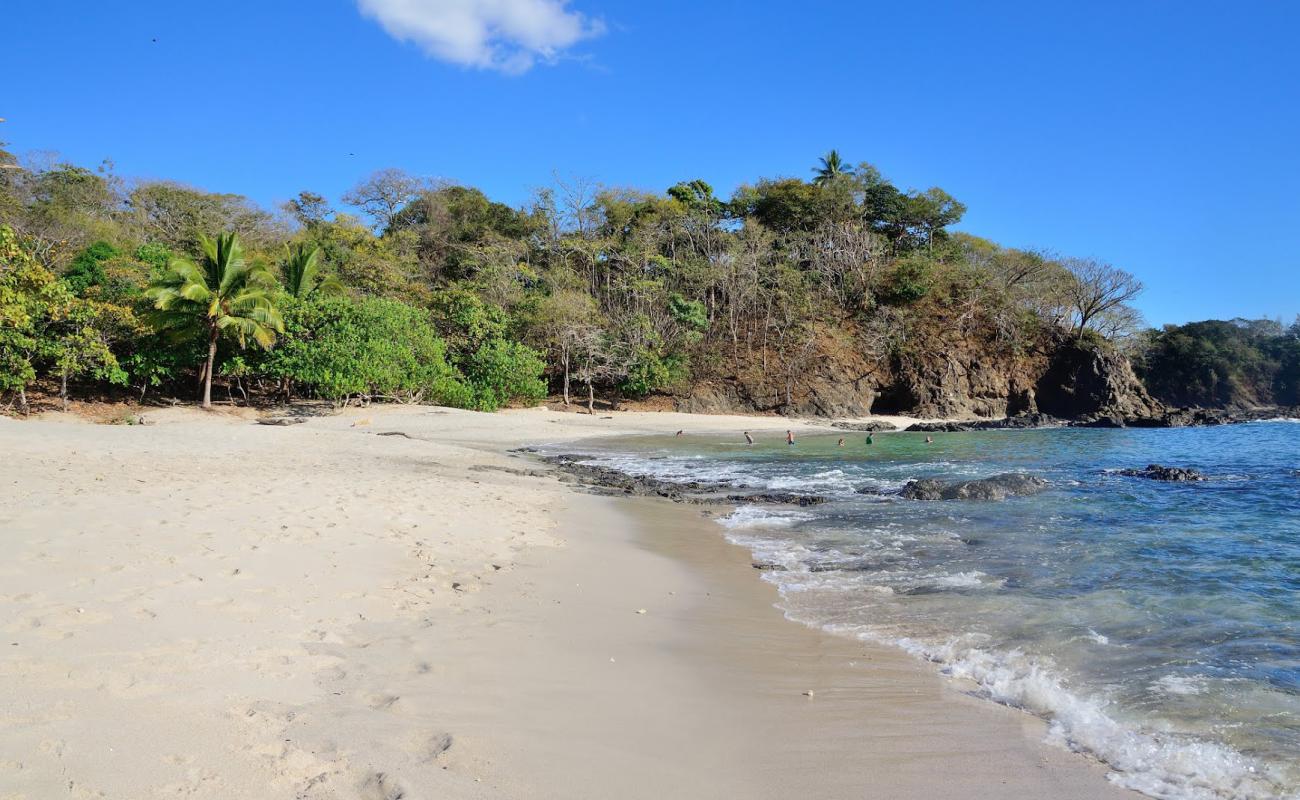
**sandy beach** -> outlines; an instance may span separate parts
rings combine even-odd
[[[0,420],[0,631],[0,799],[57,798],[364,798],[934,798],[1136,798],[1107,782],[1104,767],[1045,742],[1045,726],[1033,716],[974,698],[910,656],[815,631],[783,619],[775,591],[699,509],[657,501],[585,496],[510,450],[518,446],[642,432],[746,430],[770,437],[809,426],[786,419],[622,412],[593,417],[534,409],[489,415],[445,409],[388,406],[352,410],[286,427],[257,426],[248,415],[179,409],[148,411],[146,426],[94,425],[65,414],[32,421]]]

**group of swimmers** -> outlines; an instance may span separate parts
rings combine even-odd
[[[787,445],[795,445],[795,436],[792,430],[786,430],[786,439]],[[743,435],[748,445],[752,445],[756,442],[748,431],[744,431]],[[866,446],[874,444],[872,432],[868,432],[865,441]],[[836,446],[844,447],[846,442],[845,437],[840,437]],[[930,444],[934,442],[932,435],[927,435],[925,438],[925,444]],[[684,435],[684,430],[678,430],[675,435],[679,437]]]
[[[792,430],[786,430],[786,439],[787,445],[793,445],[796,443],[794,434]],[[743,435],[748,445],[754,445],[754,439],[748,431],[744,431]],[[870,445],[874,444],[873,436],[873,432],[868,432],[865,440],[865,444]],[[846,442],[845,437],[840,437],[836,446],[844,447]],[[931,435],[927,435],[925,438],[925,444],[931,444],[934,440]],[[678,431],[676,435],[681,436],[684,431]]]

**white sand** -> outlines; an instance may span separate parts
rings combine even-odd
[[[1042,724],[1026,715],[964,697],[900,654],[830,637],[782,620],[772,590],[697,512],[646,501],[616,501],[575,494],[555,479],[499,472],[533,466],[502,451],[516,445],[619,433],[686,430],[780,431],[799,424],[776,418],[617,413],[593,417],[536,410],[495,414],[384,406],[282,428],[186,409],[146,412],[153,425],[137,427],[0,420],[0,797],[275,799],[821,797],[1121,797],[1094,763],[1042,744]],[[415,439],[374,434],[403,430]]]

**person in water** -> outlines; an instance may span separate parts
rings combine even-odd
[[[678,430],[675,435],[679,437],[684,435],[684,430]]]
[[[934,441],[932,436],[928,435],[927,434],[925,441],[925,443],[930,444]]]
[[[787,430],[787,445],[795,445],[795,438],[792,430]]]
[[[841,437],[838,441],[838,447],[844,447],[845,443],[845,438]]]
[[[865,442],[868,446],[873,444],[873,434],[870,432],[868,432]]]
[[[752,437],[748,431],[745,431],[743,434],[746,441],[748,445],[753,445],[754,441]]]

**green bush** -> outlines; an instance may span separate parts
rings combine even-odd
[[[899,261],[887,276],[881,295],[882,301],[894,305],[906,305],[917,302],[929,293],[933,285],[933,268],[930,262],[923,257],[910,256]]]
[[[96,241],[81,251],[70,263],[63,277],[73,292],[78,295],[84,295],[87,288],[103,284],[107,277],[103,263],[119,255],[119,251],[109,243],[102,241]]]
[[[284,306],[285,333],[281,344],[266,354],[261,372],[295,383],[323,398],[337,400],[353,395],[384,395],[410,400],[463,407],[473,405],[473,393],[446,359],[444,345],[424,312],[396,301],[374,298],[355,301],[340,298],[309,301],[290,301]]]
[[[666,389],[686,377],[685,358],[676,355],[662,356],[650,350],[641,350],[629,365],[623,379],[619,384],[619,389],[622,394],[633,399],[643,398],[652,392]]]
[[[546,385],[542,377],[546,364],[536,351],[520,343],[498,339],[482,345],[467,361],[463,368],[474,394],[474,407],[486,411],[492,411],[512,401],[539,401],[546,396]]]

